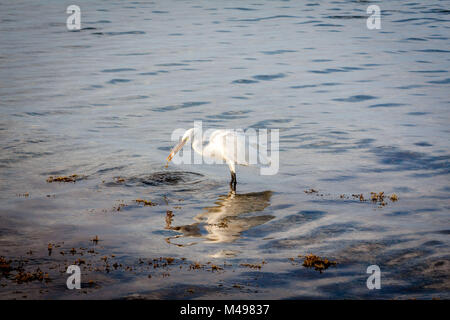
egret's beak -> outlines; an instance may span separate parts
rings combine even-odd
[[[187,142],[188,138],[186,138],[184,139],[172,149],[168,157],[167,158],[167,162],[166,166],[167,168],[168,164],[179,150],[183,147],[186,142]]]

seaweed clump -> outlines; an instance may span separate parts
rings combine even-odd
[[[363,194],[352,194],[351,197],[354,199],[359,199],[360,202],[364,202],[369,200],[373,202],[371,203],[377,204],[381,206],[386,206],[387,204],[387,200],[388,198],[391,202],[395,202],[399,200],[399,198],[394,192],[393,194],[389,196],[387,195],[383,192],[371,192],[369,197],[365,198]],[[341,194],[340,197],[342,199],[350,199],[350,196],[343,194]]]
[[[166,217],[165,219],[166,223],[166,227],[164,228],[168,229],[172,229],[171,223],[172,225],[174,215],[172,211],[171,210],[167,210],[166,213]]]
[[[16,282],[20,284],[36,280],[41,281],[41,282],[45,280],[46,282],[50,281],[50,279],[48,273],[46,273],[42,272],[39,268],[34,272],[19,271],[14,278]]]
[[[395,193],[391,195],[389,199],[393,202],[398,201],[399,198],[398,197]]]
[[[240,265],[240,266],[245,267],[247,267],[251,269],[256,269],[261,270],[261,268],[262,266],[258,264],[251,264],[247,263],[243,263],[241,264]]]
[[[99,236],[97,235],[92,239],[90,240],[95,244],[96,244],[101,240],[97,237]]]
[[[321,273],[325,270],[329,268],[331,266],[336,266],[337,263],[335,261],[331,261],[326,258],[322,258],[313,254],[306,255],[303,264],[303,266],[307,268],[313,268]]]
[[[48,183],[57,182],[71,182],[75,183],[78,179],[79,181],[79,177],[77,174],[73,174],[69,176],[58,176],[56,177],[50,176],[47,180]]]
[[[194,262],[196,263],[192,263],[189,267],[189,270],[196,270],[204,268],[204,265],[203,265],[198,262]]]
[[[385,198],[384,192],[378,192],[380,193],[372,192],[371,193],[370,199],[374,202],[378,202],[382,203],[384,202],[384,198]]]
[[[388,199],[392,201],[390,202],[394,202],[398,201],[399,198],[398,197],[395,193],[390,196],[386,196],[383,192],[375,193],[377,192],[371,192],[371,194],[370,198],[374,203],[378,203],[379,205],[384,206],[388,203],[385,202],[385,198],[390,198]]]
[[[5,257],[1,256],[0,257],[0,271],[3,276],[5,276],[9,275],[10,271],[12,270],[11,265],[11,260],[7,260]]]
[[[136,199],[135,202],[139,204],[143,204],[145,206],[155,206],[156,204],[149,200],[140,199]]]

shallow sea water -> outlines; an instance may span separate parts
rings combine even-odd
[[[0,3],[0,201],[0,254],[30,273],[40,267],[52,280],[17,283],[13,276],[0,275],[0,299],[59,298],[70,299],[105,298],[334,299],[450,298],[449,82],[449,1],[153,1],[80,1],[82,30],[70,33],[65,27],[67,1],[9,1]],[[229,172],[226,166],[186,165],[163,167],[173,143],[169,138],[174,128],[192,128],[194,120],[202,120],[204,128],[280,128],[280,170],[276,176],[262,176],[253,168],[238,168],[237,194],[229,194]],[[65,268],[76,261],[82,268],[82,290],[67,290]],[[311,253],[338,263],[322,272],[303,267],[303,255]],[[398,194],[399,201],[386,200],[386,206],[353,198],[351,194],[381,192]],[[366,289],[366,268],[374,263],[381,268],[381,290]],[[377,4],[382,9],[381,30],[367,30],[367,6]],[[47,177],[75,174],[83,178],[75,183],[46,183]],[[134,199],[152,200],[155,206],[143,206]]]

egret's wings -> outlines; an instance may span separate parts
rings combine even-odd
[[[228,162],[246,166],[251,165],[258,165],[258,159],[265,164],[271,163],[270,162],[265,155],[261,153],[261,146],[256,143],[241,131],[229,130],[216,130],[211,134],[209,147],[211,152]]]

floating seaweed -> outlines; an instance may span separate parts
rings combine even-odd
[[[16,194],[17,197],[29,197],[30,195],[27,191],[26,193]]]
[[[336,266],[337,263],[335,261],[331,261],[325,258],[322,258],[313,254],[306,255],[303,264],[303,266],[307,268],[313,268],[321,273],[329,267],[332,266]]]
[[[121,211],[121,209],[127,206],[126,204],[122,202],[123,203],[119,203],[117,206],[113,207],[113,211]]]
[[[96,245],[98,242],[99,241],[100,241],[98,237],[98,235],[97,235],[92,239],[90,240],[93,241]]]
[[[393,202],[398,201],[399,198],[398,197],[395,193],[393,194],[388,198]]]
[[[369,200],[373,201],[372,202],[381,206],[386,206],[387,204],[386,199],[388,199],[392,202],[398,201],[399,197],[395,194],[390,195],[392,196],[386,196],[384,192],[371,192],[369,197],[367,198],[365,197],[363,193],[351,194],[351,196],[346,194],[340,194],[339,197],[341,199],[347,199],[345,200],[355,199],[359,200],[361,202],[365,202]],[[308,194],[315,194],[318,196],[324,196],[323,194],[319,194],[317,190],[313,189],[303,191]]]
[[[75,183],[76,181],[80,179],[80,175],[79,177],[77,174],[73,174],[69,176],[58,176],[56,177],[50,176],[47,180],[48,183],[57,182],[71,182]]]
[[[241,265],[240,263],[240,266],[245,267],[247,267],[251,269],[256,269],[260,270],[262,267],[261,265],[255,264],[242,263]]]
[[[19,271],[14,278],[15,281],[20,284],[20,283],[24,283],[36,280],[49,282],[50,280],[48,273],[45,273],[38,268],[35,272],[33,272]]]
[[[383,202],[384,200],[384,196],[385,198],[384,192],[378,192],[380,193],[372,192],[371,191],[370,196],[371,194],[370,199],[375,202]]]
[[[166,257],[165,259],[167,262],[167,264],[172,264],[172,263],[175,259],[171,257]]]
[[[134,200],[134,201],[139,204],[143,204],[145,206],[155,206],[156,204],[149,200],[139,199],[138,199]]]
[[[12,271],[11,264],[12,261],[10,260],[6,260],[6,258],[2,256],[0,256],[0,271],[2,275],[7,276]]]
[[[223,268],[213,264],[212,266],[211,264],[211,270],[212,272],[217,271],[223,270]]]
[[[172,225],[174,215],[172,211],[171,210],[167,210],[166,213],[166,219],[165,217],[166,224],[165,228],[167,229],[171,229],[172,228],[171,223]]]
[[[355,198],[359,199],[362,203],[363,202],[367,200],[365,199],[363,194],[362,193],[360,194],[352,194],[353,199],[354,198]]]
[[[197,262],[196,262],[192,264],[191,264],[189,268],[189,270],[194,269],[192,270],[196,270],[204,268],[204,265],[201,264]]]

